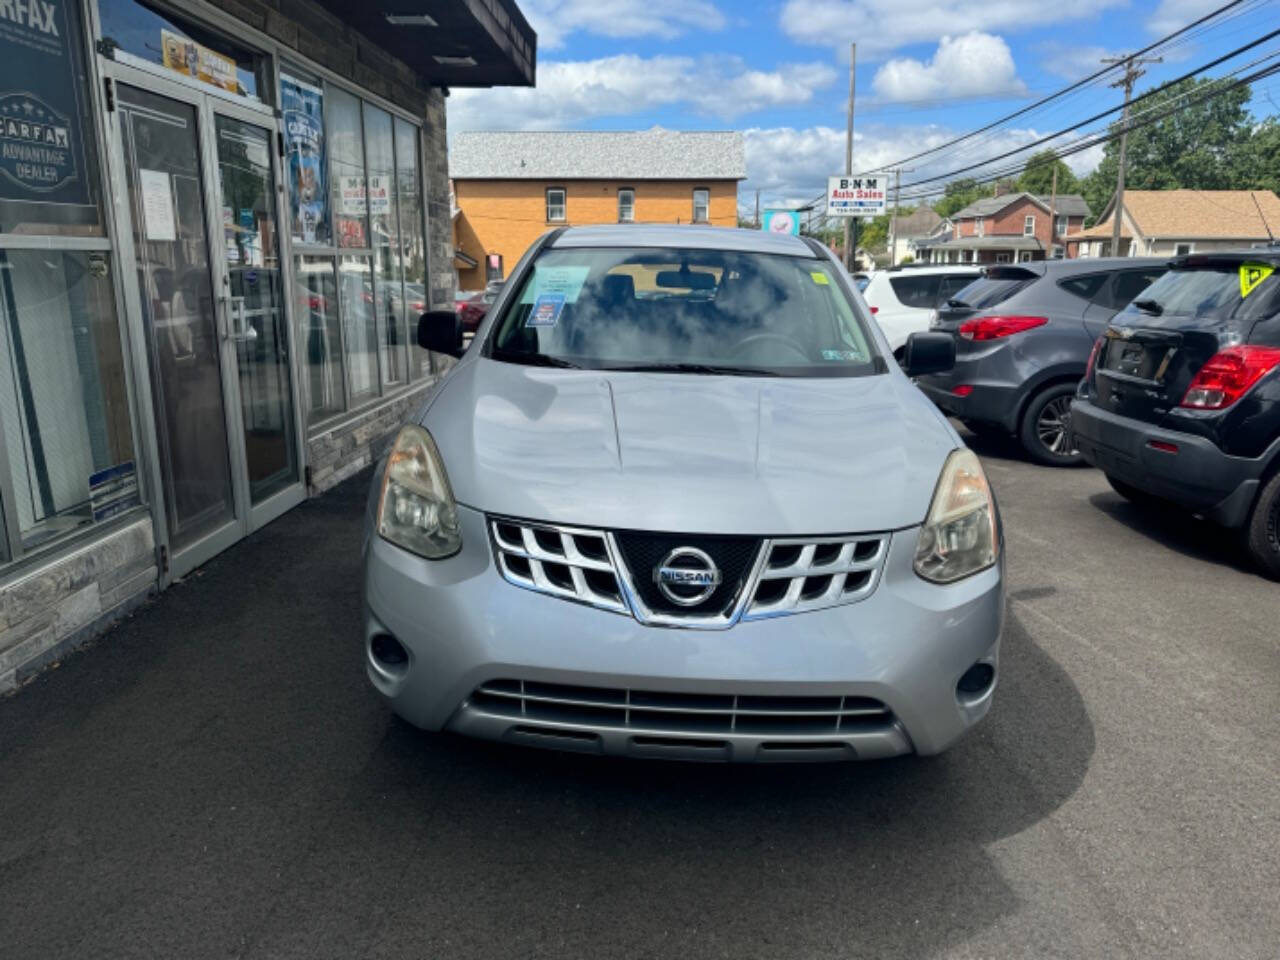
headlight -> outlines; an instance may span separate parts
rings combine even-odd
[[[952,451],[944,465],[927,518],[920,532],[914,563],[915,572],[924,579],[937,583],[951,583],[992,566],[998,557],[999,547],[994,504],[986,478],[977,456],[968,449]]]
[[[461,549],[461,537],[455,500],[439,453],[429,433],[419,426],[408,425],[399,432],[388,458],[378,510],[378,532],[385,539],[407,550],[429,559],[445,558]]]

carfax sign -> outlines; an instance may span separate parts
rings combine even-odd
[[[80,103],[82,76],[73,53],[76,35],[68,18],[67,0],[24,0],[11,3],[0,2],[0,49],[4,50],[0,70],[0,200],[91,207],[92,201],[86,171]]]
[[[834,176],[829,178],[827,196],[827,216],[876,216],[884,213],[886,208],[888,182],[886,177],[879,175],[852,175],[848,176]]]

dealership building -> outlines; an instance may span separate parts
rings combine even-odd
[[[454,286],[445,115],[449,87],[533,85],[537,39],[513,0],[146,0],[0,0],[0,627],[0,693],[261,526],[368,465],[425,394],[446,361],[415,345],[416,316],[427,308],[452,308]]]

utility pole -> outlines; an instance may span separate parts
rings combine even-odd
[[[1137,79],[1145,73],[1141,66],[1145,64],[1162,62],[1162,57],[1136,57],[1131,55],[1127,57],[1111,57],[1100,60],[1104,64],[1125,64],[1125,72],[1124,77],[1110,85],[1114,88],[1123,87],[1125,95],[1121,127],[1117,184],[1113,209],[1113,226],[1111,252],[1112,256],[1119,256],[1123,210],[1127,138],[1130,110],[1130,101],[1133,85]]]
[[[845,173],[849,177],[852,173],[854,111],[856,54],[856,43],[852,43],[849,82],[849,92],[847,110],[846,153]],[[849,273],[855,269],[854,235],[854,217],[845,217],[844,229],[845,265]]]
[[[761,225],[760,220],[760,191],[758,188],[755,193],[755,212],[754,223],[756,228],[759,229]]]
[[[1058,239],[1056,217],[1056,204],[1058,173],[1057,167],[1058,159],[1056,154],[1053,161],[1050,207],[1050,242],[1049,259],[1052,259],[1054,243]],[[1065,258],[1065,243],[1063,246]]]
[[[889,242],[889,266],[896,266],[896,241],[897,237],[896,226],[896,220],[899,203],[900,181],[902,172],[913,172],[915,168],[895,168],[886,172],[894,174],[895,180],[893,203],[890,219]]]

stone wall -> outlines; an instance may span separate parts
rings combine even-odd
[[[157,572],[151,517],[145,517],[5,586],[0,594],[0,693],[11,690],[37,670],[98,634],[156,590]]]

